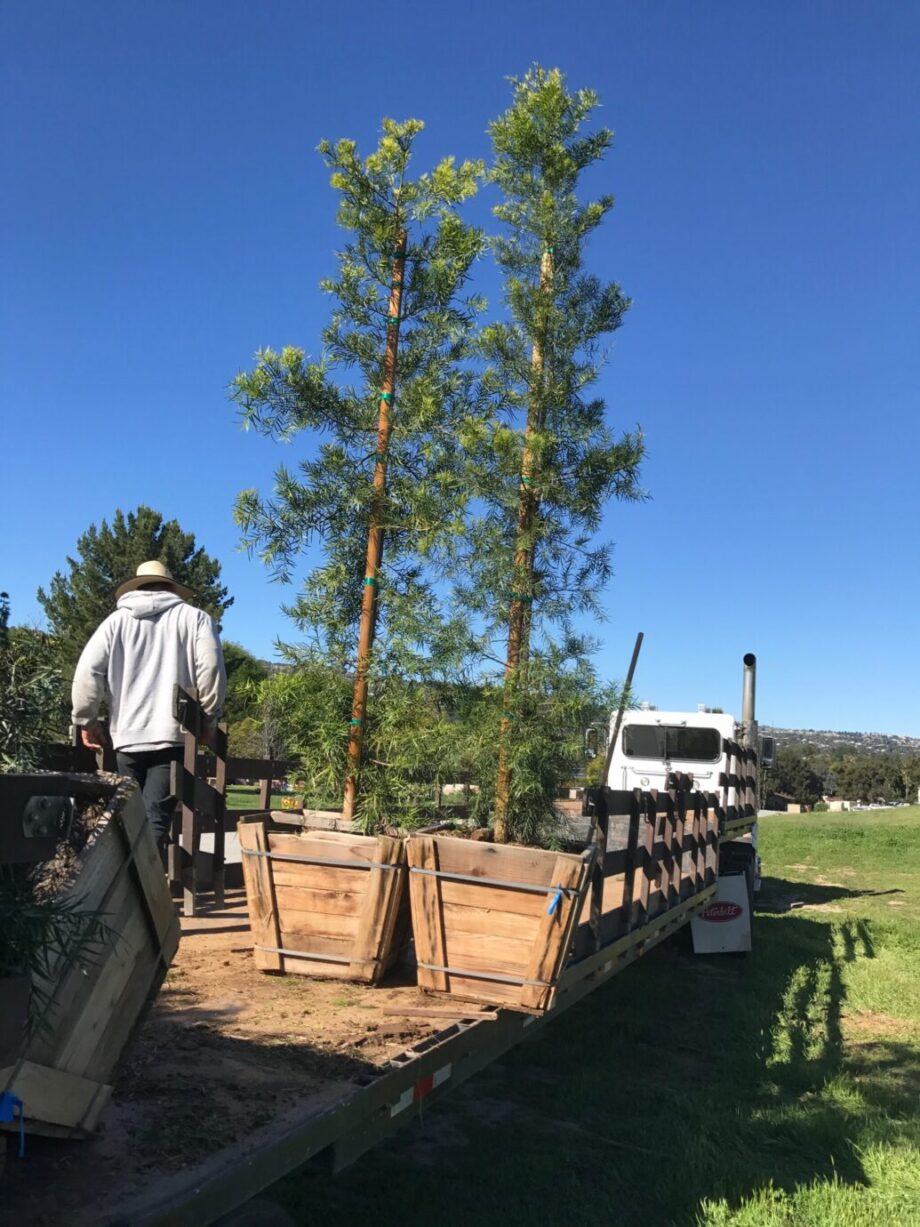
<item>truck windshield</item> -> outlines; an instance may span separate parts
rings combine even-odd
[[[623,753],[627,757],[662,760],[699,761],[715,761],[721,757],[721,735],[717,729],[674,726],[631,724],[623,729]]]

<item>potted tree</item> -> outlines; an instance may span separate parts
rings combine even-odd
[[[590,645],[573,632],[574,614],[602,614],[597,592],[610,571],[609,547],[595,541],[604,507],[611,498],[636,499],[643,446],[639,434],[615,435],[605,423],[604,401],[590,392],[600,367],[599,344],[620,325],[628,303],[616,284],[605,284],[584,269],[584,244],[612,206],[612,197],[580,200],[579,181],[611,146],[610,130],[582,130],[598,100],[591,90],[568,91],[561,73],[536,67],[515,83],[512,106],[490,126],[494,157],[488,177],[501,193],[494,212],[502,227],[492,245],[504,282],[505,317],[486,325],[479,338],[483,382],[494,413],[471,444],[468,478],[478,511],[463,538],[458,595],[469,618],[483,626],[484,659],[505,655],[502,675],[491,688],[490,738],[480,761],[494,765],[494,782],[482,778],[480,796],[489,805],[493,843],[411,835],[407,846],[414,932],[419,960],[419,984],[459,996],[533,1009],[550,1007],[588,886],[591,855],[551,850],[559,746],[572,731],[572,715],[591,692]]]
[[[405,890],[405,843],[391,832],[421,819],[418,776],[438,715],[430,711],[430,683],[454,652],[459,630],[439,616],[437,593],[424,572],[445,538],[462,528],[464,495],[458,425],[471,415],[465,361],[474,301],[462,301],[459,294],[482,243],[479,233],[461,222],[457,209],[476,189],[480,167],[446,158],[429,174],[409,178],[412,146],[423,125],[385,120],[378,148],[363,160],[350,140],[320,146],[339,197],[338,221],[349,237],[338,255],[338,275],[322,285],[336,302],[323,338],[323,360],[310,363],[301,350],[260,351],[254,370],[237,377],[234,394],[246,425],[281,440],[305,430],[326,438],[296,474],[280,469],[272,498],[245,491],[237,502],[237,518],[250,545],[286,580],[302,547],[317,544],[324,555],[289,610],[309,645],[292,656],[302,684],[312,688],[311,707],[295,716],[289,740],[324,795],[340,787],[343,808],[333,816],[304,813],[304,829],[292,835],[289,825],[258,818],[241,822],[239,834],[258,966],[270,970],[377,981],[397,955]],[[391,752],[394,715],[411,707],[396,756]],[[272,688],[276,700],[293,689],[289,681]]]

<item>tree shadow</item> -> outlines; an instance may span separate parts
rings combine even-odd
[[[757,899],[756,910],[762,913],[784,913],[801,907],[820,906],[843,900],[896,895],[906,893],[900,887],[883,890],[855,889],[836,884],[818,884],[766,877],[762,879],[761,891]]]

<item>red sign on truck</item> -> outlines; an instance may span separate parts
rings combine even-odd
[[[700,919],[711,922],[722,923],[734,920],[742,914],[744,909],[741,905],[730,901],[717,901],[705,908],[700,915]]]

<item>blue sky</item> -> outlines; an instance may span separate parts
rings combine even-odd
[[[623,677],[637,629],[647,634],[636,682],[641,695],[666,708],[708,703],[738,709],[743,652],[758,653],[760,719],[786,726],[920,733],[916,693],[920,585],[916,467],[920,456],[917,217],[920,212],[920,7],[904,3],[665,1],[549,4],[475,0],[463,6],[216,0],[187,2],[5,0],[0,7],[0,404],[0,585],[11,592],[15,621],[39,620],[35,589],[48,581],[89,523],[144,502],[181,521],[221,563],[235,599],[224,632],[263,656],[290,630],[278,608],[286,593],[239,550],[231,503],[241,487],[267,488],[283,449],[239,431],[226,386],[259,345],[294,343],[314,352],[328,306],[316,285],[334,266],[334,200],[315,146],[321,137],[351,136],[370,147],[383,114],[425,119],[419,167],[447,153],[487,157],[486,123],[509,104],[508,78],[538,60],[599,91],[617,143],[592,187],[615,192],[618,206],[589,249],[592,269],[619,282],[634,301],[600,382],[614,424],[646,430],[648,504],[610,507],[604,527],[617,546],[598,663],[606,676]]]

